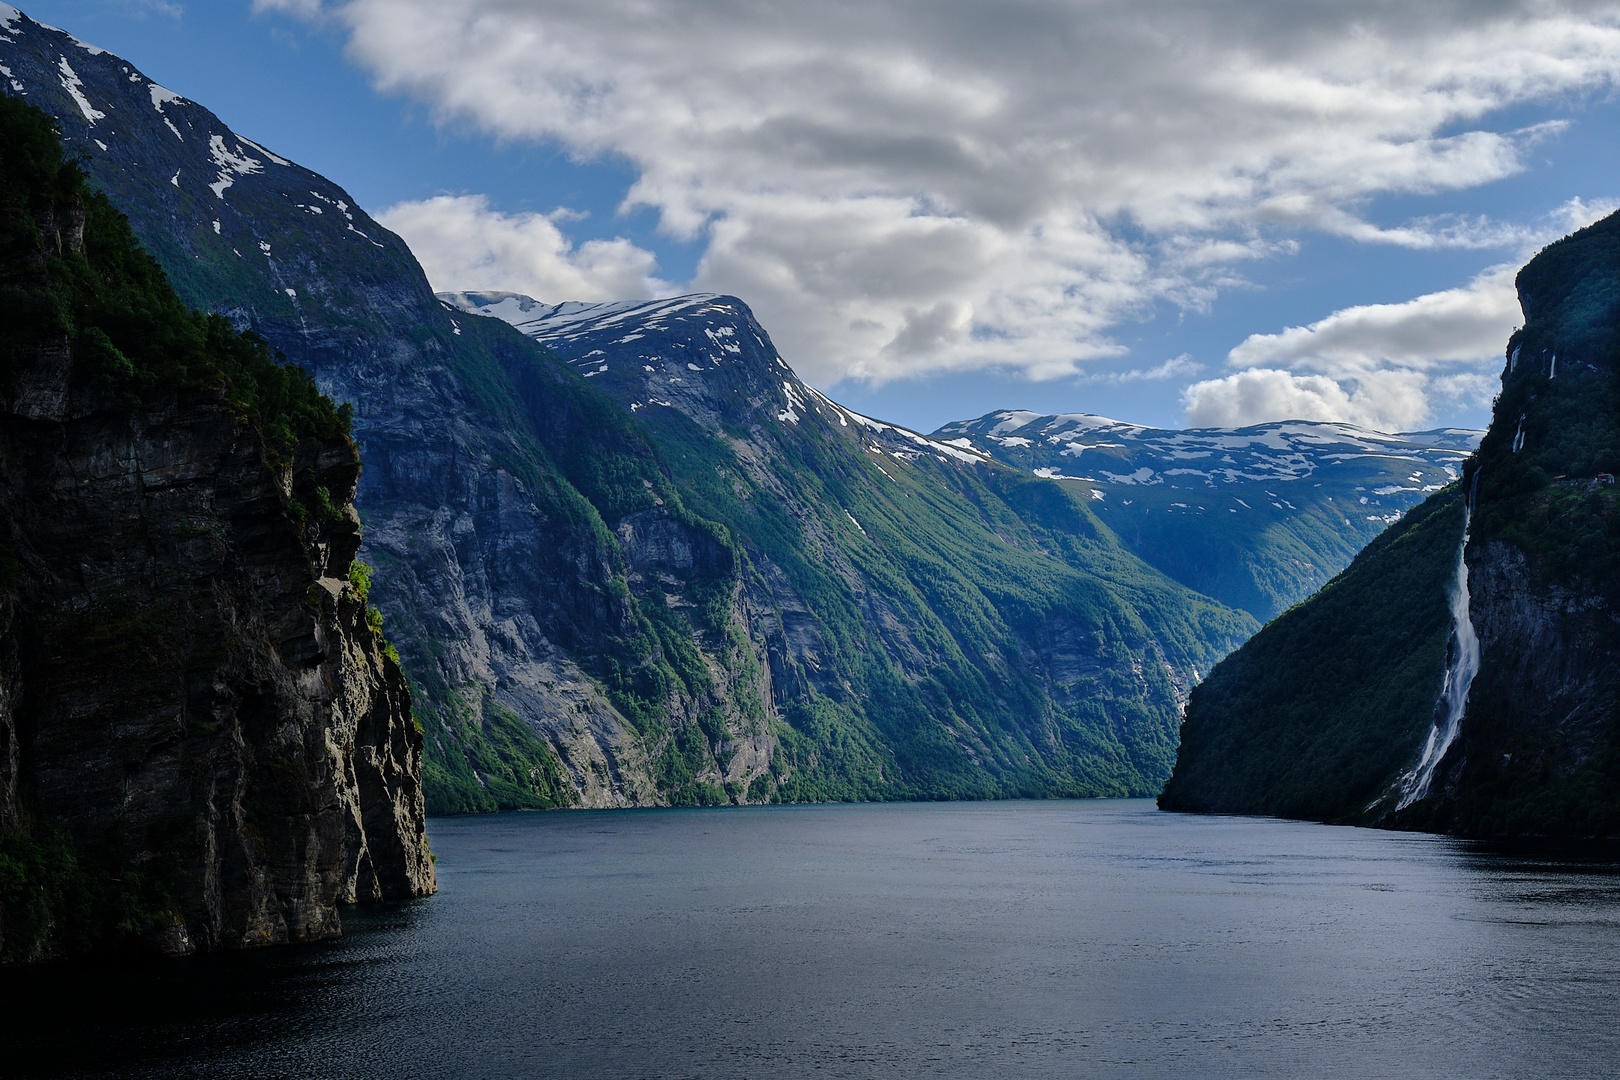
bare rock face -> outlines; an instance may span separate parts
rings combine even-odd
[[[153,393],[137,407],[95,408],[66,394],[72,356],[66,348],[47,352],[0,407],[0,509],[11,589],[0,607],[0,824],[43,823],[69,833],[87,863],[154,878],[171,891],[170,919],[147,934],[157,948],[185,952],[316,940],[340,934],[338,904],[423,896],[435,890],[420,784],[421,741],[403,678],[372,629],[347,573],[359,543],[358,519],[347,505],[359,471],[353,446],[328,444],[288,466],[269,466],[259,432],[213,393]],[[294,476],[328,489],[339,519],[317,522],[295,504]]]
[[[1620,620],[1604,593],[1583,583],[1548,581],[1517,546],[1496,539],[1469,549],[1473,622],[1480,639],[1481,664],[1470,690],[1467,715],[1455,746],[1437,772],[1432,824],[1454,831],[1486,834],[1539,833],[1598,835],[1613,834],[1615,716],[1620,708]]]

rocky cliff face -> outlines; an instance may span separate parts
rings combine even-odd
[[[187,303],[227,314],[239,328],[256,331],[307,371],[336,399],[355,404],[354,433],[366,460],[356,499],[367,517],[363,558],[381,568],[373,601],[386,613],[418,691],[418,713],[440,753],[428,779],[442,811],[566,805],[608,807],[657,803],[657,788],[641,738],[576,661],[579,648],[622,638],[629,618],[622,600],[608,595],[623,558],[594,508],[557,469],[551,455],[570,453],[569,413],[570,391],[535,370],[536,355],[514,334],[504,341],[477,327],[461,328],[434,295],[404,243],[370,219],[339,186],[235,134],[207,109],[149,81],[128,62],[1,6],[6,88],[52,113],[92,179],[127,215]],[[537,433],[532,406],[557,410]]]
[[[1620,219],[1614,215],[1544,249],[1517,277],[1525,324],[1510,340],[1491,429],[1479,451],[1477,507],[1467,554],[1471,622],[1479,635],[1480,663],[1456,740],[1437,770],[1431,796],[1391,819],[1396,823],[1480,834],[1620,835],[1620,504],[1612,476],[1620,464]]]
[[[0,885],[0,956],[16,959],[138,940],[173,953],[313,940],[339,934],[338,904],[420,896],[434,891],[420,783],[421,746],[404,680],[368,621],[366,602],[348,576],[361,533],[350,502],[359,468],[354,446],[341,432],[313,438],[296,418],[268,445],[263,413],[218,373],[218,349],[245,349],[261,378],[284,385],[288,374],[227,331],[181,309],[105,202],[86,199],[38,112],[0,100],[8,196],[25,200],[1,206],[0,283],[8,310],[0,385],[0,821],[6,877]],[[28,191],[28,160],[47,181]],[[169,339],[193,367],[159,346]]]
[[[1615,804],[1620,792],[1615,756],[1616,717],[1620,715],[1620,622],[1610,601],[1595,589],[1546,581],[1518,547],[1496,539],[1474,546],[1469,559],[1473,621],[1481,642],[1481,667],[1471,686],[1468,710],[1455,747],[1437,774],[1432,805],[1412,817],[1413,823],[1489,834],[1528,831],[1602,836],[1616,832]]]
[[[1612,476],[1620,464],[1620,216],[1613,216],[1544,249],[1517,277],[1525,324],[1509,342],[1492,424],[1464,471],[1467,486],[1439,493],[1382,537],[1339,580],[1271,625],[1215,671],[1191,699],[1178,764],[1160,804],[1171,809],[1274,813],[1487,836],[1542,835],[1585,837],[1620,835],[1620,508]],[[1464,489],[1474,493],[1461,574]],[[1458,716],[1443,698],[1447,686],[1460,686],[1466,698]],[[1478,640],[1478,674],[1466,660],[1469,627]]]
[[[419,735],[411,725],[408,693],[396,666],[384,657],[345,574],[359,540],[352,511],[336,524],[300,525],[290,517],[293,467],[269,468],[259,434],[210,395],[157,394],[135,409],[103,411],[65,399],[54,410],[28,404],[41,382],[23,381],[0,415],[0,508],[17,577],[3,614],[4,756],[0,798],[8,824],[45,821],[78,839],[92,864],[155,870],[174,881],[168,922],[153,929],[164,948],[178,952],[313,940],[339,934],[338,904],[426,895],[434,889],[423,824]],[[332,491],[348,494],[355,474],[352,452],[334,446],[304,463]],[[57,354],[35,371],[42,381],[70,380],[72,355]]]

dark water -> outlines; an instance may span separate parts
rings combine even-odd
[[[1445,839],[1275,821],[1162,815],[1143,801],[805,807],[517,815],[432,822],[442,893],[432,900],[345,915],[349,937],[327,946],[100,971],[11,972],[1,979],[0,1072],[7,1076],[234,1077],[1309,1077],[1600,1077],[1620,1072],[1620,865],[1608,860],[1493,854]]]

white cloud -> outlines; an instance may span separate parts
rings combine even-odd
[[[252,9],[254,13],[277,12],[304,18],[315,18],[323,13],[322,0],[253,0]]]
[[[1516,265],[1502,265],[1486,271],[1464,287],[1428,294],[1402,303],[1358,306],[1344,309],[1308,326],[1289,328],[1277,334],[1253,334],[1229,353],[1228,364],[1242,367],[1295,366],[1343,377],[1385,365],[1424,368],[1455,361],[1474,361],[1500,354],[1511,330],[1521,321],[1514,283]]]
[[[1295,418],[1338,420],[1385,431],[1411,430],[1432,420],[1439,404],[1487,405],[1496,389],[1505,343],[1522,318],[1514,283],[1518,264],[1538,247],[1610,213],[1612,204],[1586,204],[1577,199],[1565,204],[1543,221],[1513,232],[1517,261],[1488,268],[1464,286],[1424,295],[1402,303],[1350,306],[1309,325],[1249,336],[1228,354],[1227,365],[1250,370],[1188,386],[1182,399],[1190,425],[1225,426]]]
[[[1081,382],[1115,385],[1147,381],[1165,381],[1190,376],[1202,370],[1204,365],[1193,361],[1190,355],[1184,353],[1151,368],[1093,373],[1082,377]]]
[[[1193,427],[1240,427],[1281,419],[1347,421],[1352,410],[1351,399],[1335,381],[1324,376],[1297,376],[1285,370],[1255,369],[1218,379],[1204,381],[1190,386],[1182,395],[1188,424]]]
[[[1191,385],[1182,394],[1188,422],[1195,426],[1229,426],[1295,418],[1342,421],[1382,431],[1414,430],[1432,419],[1436,399],[1482,404],[1489,400],[1503,347],[1520,316],[1513,280],[1516,268],[1499,265],[1481,274],[1466,286],[1422,296],[1403,303],[1357,306],[1341,310],[1315,323],[1272,334],[1253,334],[1229,353],[1228,365],[1248,370]]]
[[[436,291],[499,290],[522,292],[546,302],[642,299],[670,291],[668,284],[654,277],[656,257],[625,239],[591,240],[575,247],[554,223],[579,216],[566,210],[547,215],[532,213],[507,215],[491,208],[485,196],[446,196],[396,204],[376,216],[380,222],[406,240]]]
[[[350,53],[387,89],[414,95],[448,121],[472,123],[502,139],[556,140],[578,156],[621,155],[639,171],[625,205],[654,207],[666,231],[707,244],[694,286],[738,293],[754,305],[791,361],[813,380],[870,379],[989,367],[1054,378],[1121,351],[1110,332],[1159,301],[1204,308],[1244,260],[1283,253],[1302,229],[1413,248],[1515,245],[1513,225],[1449,216],[1381,226],[1362,216],[1371,196],[1461,190],[1517,173],[1549,127],[1502,131],[1484,125],[1494,110],[1612,88],[1620,68],[1620,5],[1549,0],[1299,3],[1288,0],[1100,0],[1078,5],[1065,0],[758,0],[353,0],[324,9],[350,30]],[[514,252],[480,264],[493,270],[523,260]],[[257,0],[285,11],[314,0]]]

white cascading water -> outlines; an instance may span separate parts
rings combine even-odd
[[[1464,557],[1470,531],[1474,497],[1479,475],[1476,470],[1465,506],[1464,530],[1458,553],[1456,575],[1449,596],[1453,625],[1454,645],[1446,672],[1442,696],[1445,716],[1432,724],[1419,761],[1413,770],[1402,777],[1399,811],[1426,796],[1436,768],[1457,736],[1466,708],[1470,686],[1480,668],[1481,657],[1479,639],[1471,622],[1467,564]]]

